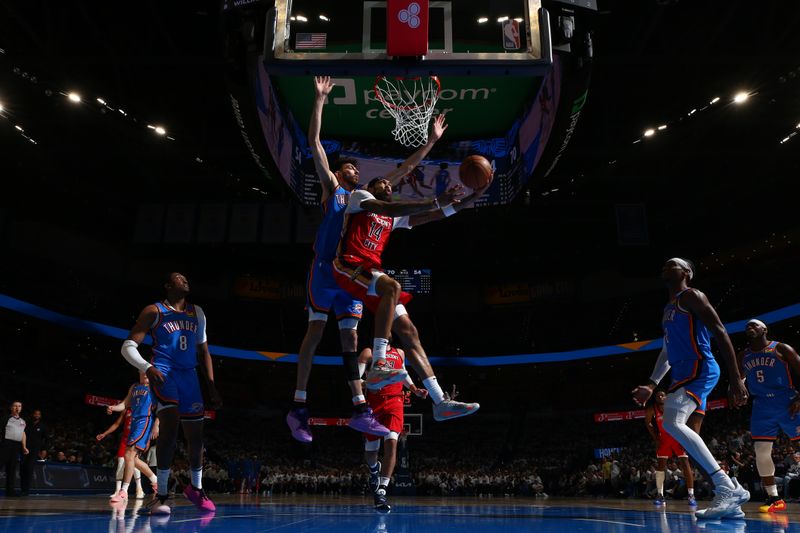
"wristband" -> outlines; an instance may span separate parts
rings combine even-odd
[[[457,212],[453,206],[452,205],[448,205],[442,208],[441,209],[441,210],[445,217],[449,217],[453,215]]]

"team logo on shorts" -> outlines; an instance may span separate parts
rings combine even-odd
[[[352,307],[353,312],[357,314],[362,314],[363,312],[363,305],[360,303],[356,304],[355,303]]]
[[[203,404],[201,403],[196,402],[192,404],[190,411],[193,413],[198,413],[203,411]]]

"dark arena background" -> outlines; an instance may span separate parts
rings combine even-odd
[[[666,260],[680,256],[694,262],[692,285],[709,297],[737,353],[752,344],[744,330],[753,317],[766,323],[768,339],[800,345],[800,232],[795,181],[800,172],[800,3],[657,0],[338,0],[244,0],[111,3],[8,0],[0,5],[0,401],[6,426],[0,429],[0,531],[462,531],[800,531],[800,456],[793,456],[794,434],[779,433],[772,450],[777,490],[786,510],[773,508],[757,465],[751,425],[762,418],[751,402],[737,408],[728,394],[732,367],[718,338],[710,346],[723,371],[711,394],[700,434],[721,469],[751,493],[742,518],[705,519],[694,512],[714,504],[714,481],[693,458],[695,507],[688,505],[687,483],[678,459],[668,459],[662,496],[658,494],[656,447],[630,391],[649,380],[663,343],[662,313],[670,298],[661,277]],[[406,394],[395,470],[386,490],[391,510],[377,505],[360,433],[346,426],[353,412],[335,316],[329,319],[315,356],[306,396],[312,443],[294,439],[285,417],[299,406],[294,397],[298,356],[308,325],[306,286],[324,196],[308,134],[315,98],[314,76],[330,76],[334,85],[323,107],[320,145],[330,164],[347,157],[358,162],[360,185],[393,172],[418,148],[394,140],[395,119],[376,93],[377,78],[437,84],[438,101],[408,95],[401,111],[427,106],[446,117],[447,130],[394,184],[392,202],[429,202],[460,184],[459,165],[468,155],[483,155],[495,169],[493,181],[463,213],[393,235],[383,257],[384,270],[414,296],[407,308],[443,391],[460,401],[481,403],[477,414],[436,422],[431,399]],[[165,428],[142,457],[155,471],[171,514],[157,513],[159,501],[143,473],[144,497],[120,498],[116,482],[120,436],[105,408],[122,401],[138,374],[120,351],[144,306],[165,300],[165,282],[173,271],[187,276],[190,302],[203,306],[219,406],[205,399],[202,488],[217,509],[199,511],[185,495],[199,487],[190,463],[191,445],[181,429],[168,476],[155,467]],[[373,347],[375,317],[367,308],[358,326],[358,350]],[[420,388],[424,377],[410,364],[409,375]],[[419,45],[406,32],[427,27]],[[150,334],[137,350],[150,360]],[[26,455],[16,429],[25,420]]]

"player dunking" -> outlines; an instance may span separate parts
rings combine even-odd
[[[723,471],[695,429],[689,425],[690,418],[704,415],[708,395],[719,381],[720,369],[710,350],[710,331],[715,337],[728,367],[731,397],[736,408],[747,401],[747,392],[741,379],[735,353],[724,326],[705,295],[687,284],[694,276],[694,266],[686,259],[674,258],[666,262],[662,270],[662,280],[666,283],[670,299],[663,312],[663,346],[648,384],[639,386],[632,391],[634,401],[641,406],[649,399],[658,383],[671,368],[672,380],[664,406],[663,427],[712,478],[715,486],[715,496],[709,507],[694,514],[699,518],[744,518],[740,505],[749,500],[749,493]]]
[[[204,406],[197,370],[198,363],[203,365],[212,403],[219,403],[219,398],[213,383],[214,376],[212,362],[207,343],[205,314],[200,307],[188,302],[189,284],[185,276],[179,273],[171,273],[165,285],[167,295],[165,300],[147,306],[140,314],[122,348],[122,354],[128,362],[148,377],[157,401],[157,414],[160,425],[160,435],[157,450],[157,480],[158,492],[150,507],[151,514],[168,514],[172,511],[166,503],[168,496],[167,489],[180,421],[188,444],[188,451],[192,482],[184,487],[184,495],[202,511],[214,511],[215,506],[202,489],[203,424]],[[136,349],[148,333],[153,339],[153,353],[152,364],[145,361]]]
[[[697,505],[694,495],[694,483],[693,472],[686,453],[682,446],[663,429],[663,416],[666,393],[658,390],[655,394],[653,403],[646,408],[645,421],[647,429],[657,446],[657,465],[655,475],[657,496],[653,503],[657,505],[665,505],[664,487],[666,466],[667,460],[674,456],[679,459],[684,476],[688,493],[688,504],[693,507]]]
[[[340,159],[332,173],[320,138],[323,106],[334,85],[329,77],[314,77],[315,97],[308,134],[308,139],[317,173],[322,189],[323,220],[318,230],[314,245],[314,256],[308,276],[307,293],[308,327],[299,351],[294,406],[286,418],[293,437],[302,442],[311,442],[313,438],[308,425],[307,388],[314,354],[321,340],[330,311],[338,318],[343,362],[355,412],[350,420],[349,426],[358,431],[384,436],[389,431],[375,421],[367,406],[358,371],[357,326],[362,313],[362,302],[341,288],[334,280],[331,262],[335,256],[341,233],[344,215],[350,195],[359,185],[358,160],[348,158]],[[427,144],[412,154],[389,178],[398,179],[417,166],[445,131],[444,116],[440,114],[435,121]],[[384,382],[401,381],[405,374],[394,370],[385,371]]]
[[[404,419],[404,398],[403,389],[404,385],[419,398],[426,398],[428,394],[427,390],[416,387],[408,375],[404,382],[388,385],[378,390],[367,390],[367,400],[378,421],[389,429],[390,433],[383,437],[384,443],[383,463],[378,461],[378,453],[380,446],[380,438],[365,433],[365,460],[370,472],[370,487],[373,493],[375,508],[381,512],[391,512],[391,507],[388,502],[387,495],[388,486],[396,464],[397,445],[399,434],[403,431]],[[405,353],[401,350],[387,345],[386,354],[386,365],[395,369],[405,369]],[[359,369],[365,368],[372,359],[372,350],[366,347],[359,356]]]
[[[747,323],[745,330],[749,343],[749,347],[738,354],[739,363],[753,401],[751,421],[751,438],[754,442],[757,469],[768,497],[765,505],[760,507],[760,512],[773,512],[786,510],[786,502],[778,496],[774,475],[775,467],[772,457],[773,443],[781,429],[795,446],[800,440],[800,397],[793,385],[792,374],[800,375],[800,359],[796,351],[789,345],[767,339],[768,328],[765,323],[754,318]]]
[[[351,196],[346,212],[342,235],[337,256],[333,264],[335,277],[338,283],[355,297],[360,298],[375,315],[375,337],[373,343],[373,367],[367,375],[367,387],[373,389],[384,387],[379,374],[386,369],[386,349],[391,331],[395,333],[415,369],[422,378],[434,404],[434,418],[439,421],[468,415],[478,411],[478,403],[465,403],[446,399],[420,342],[419,335],[404,306],[412,296],[402,291],[399,283],[382,271],[381,258],[392,231],[399,228],[408,228],[444,218],[470,205],[481,196],[489,184],[457,203],[464,190],[459,184],[433,200],[411,201],[393,201],[390,180],[379,177],[371,180],[365,190],[355,191]]]
[[[124,470],[123,481],[120,489],[110,502],[117,503],[127,501],[128,497],[128,489],[136,468],[148,478],[155,494],[157,493],[157,478],[148,465],[138,457],[139,452],[143,452],[148,449],[151,438],[157,438],[158,432],[158,422],[154,420],[154,414],[152,397],[147,376],[140,372],[139,382],[131,386],[124,400],[120,403],[107,408],[107,413],[130,411],[130,429],[125,443]]]

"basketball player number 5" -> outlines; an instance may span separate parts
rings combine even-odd
[[[763,370],[757,370],[756,373],[756,378],[759,383],[763,383],[764,381],[764,377]]]
[[[180,350],[185,351],[186,351],[188,346],[187,339],[185,335],[181,335],[179,338],[179,344]]]

